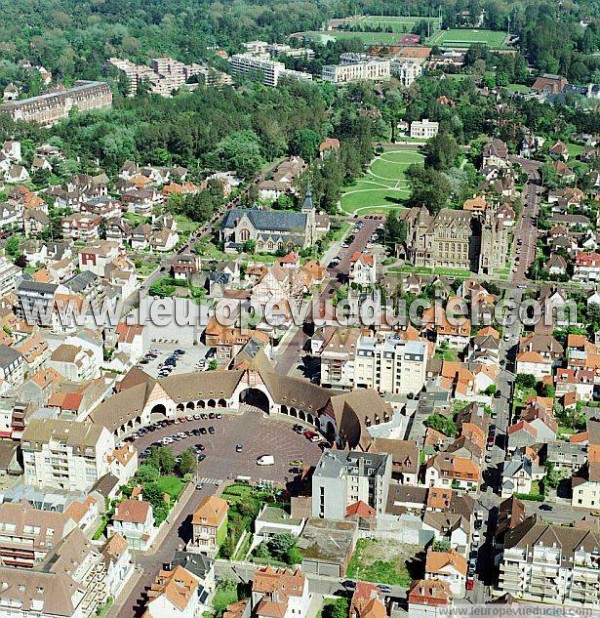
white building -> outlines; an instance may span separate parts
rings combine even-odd
[[[45,418],[30,420],[23,433],[21,446],[23,454],[24,476],[26,484],[44,489],[54,488],[70,491],[86,491],[100,478],[110,471],[108,457],[115,449],[114,436],[105,428],[99,425],[56,419]]]
[[[596,616],[600,608],[600,581],[599,556],[600,538],[596,530],[577,521],[572,527],[543,523],[534,515],[517,526],[510,534],[505,542],[498,582],[498,594],[510,593],[514,598],[547,604],[566,605],[584,607]]]
[[[351,256],[350,265],[349,278],[350,282],[362,286],[374,286],[377,280],[376,273],[376,254],[364,254],[357,251]]]
[[[390,393],[399,395],[418,394],[422,389],[426,380],[426,369],[428,358],[427,344],[422,341],[407,341],[391,335],[385,339],[365,336],[360,338],[357,344],[354,362],[354,388],[373,388],[382,393]]]
[[[391,74],[400,81],[403,86],[408,87],[421,75],[423,70],[421,65],[414,61],[396,58],[391,61],[390,68]]]
[[[418,139],[429,139],[437,135],[439,128],[439,123],[437,122],[429,121],[429,119],[424,119],[421,121],[416,121],[411,123],[410,132],[410,137]]]
[[[337,84],[359,81],[389,81],[391,75],[390,68],[390,61],[377,58],[373,58],[360,54],[347,53],[340,56],[340,64],[323,66],[322,71],[322,79],[327,82]]]
[[[118,504],[111,523],[107,529],[111,532],[118,533],[126,539],[132,549],[145,550],[149,548],[155,537],[157,530],[154,525],[154,517],[151,503],[142,500],[128,499]]]
[[[312,477],[312,517],[344,521],[348,507],[362,501],[380,514],[385,510],[392,469],[392,458],[386,454],[334,451],[327,449],[323,454]]]
[[[312,76],[308,73],[286,69],[283,63],[264,58],[247,53],[233,55],[229,60],[231,71],[234,76],[253,75],[253,74],[260,75],[264,85],[275,87],[278,85],[280,79],[284,78],[303,81],[312,81]]]

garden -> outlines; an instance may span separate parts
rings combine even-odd
[[[424,155],[419,152],[417,148],[404,148],[390,147],[385,149],[371,163],[366,173],[354,184],[346,187],[340,201],[341,209],[348,214],[355,214],[384,213],[401,205],[410,195],[410,189],[405,176],[406,169],[413,164],[423,164]]]

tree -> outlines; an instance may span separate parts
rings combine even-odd
[[[544,478],[544,485],[549,487],[553,489],[557,488],[560,482],[560,477],[553,463],[548,460],[545,465],[546,469],[546,475]]]
[[[399,211],[393,209],[388,215],[384,224],[384,242],[392,251],[398,243],[406,244],[407,236],[407,226],[405,222],[400,219]]]
[[[260,140],[254,131],[250,130],[245,130],[232,133],[219,142],[215,150],[215,154],[228,169],[235,169],[242,177],[249,178],[256,174],[260,168],[263,162],[260,149]]]
[[[336,598],[334,602],[325,606],[322,612],[323,618],[347,618],[349,614],[349,599],[345,597],[340,598]]]
[[[521,373],[516,375],[515,384],[522,388],[535,388],[537,380],[534,375],[530,374],[523,374]]]
[[[171,474],[175,468],[176,460],[171,448],[164,446],[160,447],[152,447],[151,450],[150,455],[147,460],[147,463],[156,468],[160,474]]]
[[[7,240],[5,244],[5,251],[10,257],[14,258],[20,253],[19,244],[19,236],[10,236]]]
[[[181,455],[181,461],[178,463],[177,468],[180,475],[183,476],[194,473],[196,469],[197,461],[196,453],[191,449],[186,449]]]
[[[252,239],[248,239],[250,240],[245,241],[242,248],[245,253],[253,254],[256,249],[256,241]]]
[[[449,437],[456,435],[457,430],[455,422],[451,419],[441,414],[433,413],[427,418],[425,423],[428,427],[440,432]]]
[[[296,547],[296,537],[288,533],[282,533],[274,536],[269,540],[268,547],[269,551],[273,557],[279,560],[286,561],[287,556],[290,551],[291,550]]]
[[[455,165],[459,152],[459,147],[453,135],[447,132],[440,132],[430,139],[426,147],[426,155],[425,164],[439,171],[446,171]]]
[[[299,129],[294,132],[290,146],[290,154],[294,155],[298,155],[307,161],[312,160],[316,155],[321,141],[319,135],[314,131],[310,129]]]
[[[158,468],[151,464],[143,464],[139,466],[136,474],[136,478],[142,483],[154,481],[158,478],[159,474]]]
[[[411,194],[410,201],[411,205],[419,207],[425,206],[434,214],[446,206],[450,197],[451,187],[448,178],[440,172],[432,168],[424,168],[418,165],[413,165],[407,167],[406,176],[411,188]]]

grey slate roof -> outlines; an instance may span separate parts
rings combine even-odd
[[[222,225],[223,229],[234,229],[236,221],[240,220],[243,215],[246,215],[254,227],[258,230],[275,230],[285,232],[297,231],[305,228],[307,221],[307,215],[303,213],[253,209],[235,209],[228,211]]]

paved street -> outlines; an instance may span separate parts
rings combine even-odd
[[[339,248],[337,255],[341,258],[339,264],[334,268],[328,270],[329,281],[323,288],[320,297],[321,303],[333,299],[336,291],[347,278],[349,272],[350,258],[354,252],[363,252],[370,241],[371,236],[376,230],[381,221],[373,219],[358,218],[348,220],[356,224],[360,219],[364,225],[360,231],[354,233],[354,238],[348,248]],[[282,350],[278,352],[275,368],[283,375],[288,375],[294,366],[301,361],[303,351],[310,336],[302,328],[298,328]],[[331,257],[335,257],[335,253]]]
[[[268,480],[282,486],[293,481],[289,472],[290,462],[299,459],[307,465],[316,465],[321,453],[318,446],[292,431],[292,424],[286,420],[267,418],[257,411],[249,411],[242,415],[224,415],[221,419],[193,421],[173,425],[150,432],[134,442],[141,452],[153,442],[183,430],[214,426],[215,434],[188,437],[171,445],[175,452],[180,452],[197,443],[202,443],[205,447],[206,460],[199,464],[198,478],[207,479],[202,490],[195,490],[176,521],[171,523],[169,532],[156,551],[149,555],[137,554],[135,562],[143,571],[141,578],[125,602],[110,615],[119,618],[142,615],[145,590],[150,586],[162,564],[171,561],[175,552],[184,545],[191,536],[191,518],[202,498],[215,492],[215,482],[242,476],[251,477],[252,481]],[[274,454],[276,465],[259,467],[255,459],[264,454]],[[243,443],[243,453],[235,453],[236,443]]]

